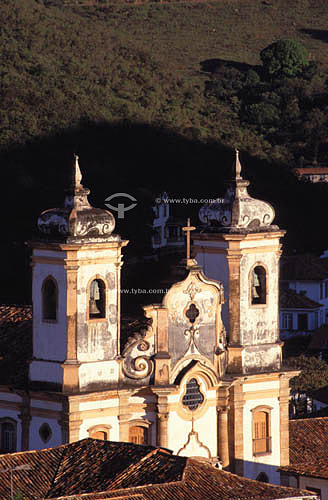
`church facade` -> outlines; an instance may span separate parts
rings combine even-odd
[[[278,467],[289,464],[289,432],[288,421],[289,379],[296,374],[283,368],[279,335],[278,300],[278,275],[281,238],[285,233],[272,224],[275,210],[268,204],[251,198],[247,192],[248,182],[242,179],[237,154],[232,181],[223,204],[203,208],[200,214],[201,221],[207,223],[193,235],[193,260],[188,253],[185,263],[186,278],[170,287],[161,304],[152,304],[144,308],[148,327],[130,337],[121,351],[120,344],[120,304],[122,248],[128,243],[113,233],[115,221],[111,212],[91,207],[87,198],[89,191],[83,187],[77,156],[74,161],[72,179],[62,208],[47,210],[38,219],[39,238],[32,242],[33,302],[33,356],[30,361],[27,386],[0,385],[0,430],[2,451],[17,451],[57,446],[89,437],[154,445],[170,449],[179,456],[201,456],[218,466],[250,478],[279,483]],[[190,232],[187,226],[188,244]]]

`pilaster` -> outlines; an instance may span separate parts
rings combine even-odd
[[[152,392],[157,395],[157,445],[166,448],[168,447],[168,420],[169,416],[168,397],[172,392],[172,388],[168,387],[161,388],[157,387],[156,388],[152,388]]]
[[[229,459],[229,449],[228,426],[228,411],[229,407],[224,407],[222,408],[218,408],[218,446],[219,458],[222,464],[222,468],[227,468],[230,462]]]
[[[233,391],[232,400],[230,404],[232,410],[231,414],[232,418],[232,424],[233,432],[230,439],[233,439],[232,446],[234,462],[234,472],[239,475],[244,475],[244,445],[243,424],[243,420],[244,404],[245,404],[243,392],[243,386],[241,381],[237,381],[233,387]]]
[[[80,440],[80,427],[83,421],[80,416],[79,406],[79,402],[69,398],[68,403],[68,410],[69,408],[68,414],[64,414],[62,432],[65,431],[65,426],[66,424],[65,417],[68,418],[68,442],[70,443]]]
[[[129,411],[129,403],[130,391],[124,390],[119,392],[119,415],[118,415],[120,434],[120,441],[125,442],[129,442],[129,421],[131,418],[131,414]]]
[[[21,451],[24,451],[29,450],[29,444],[30,424],[31,420],[30,407],[30,399],[28,395],[23,395],[23,401],[21,409],[21,414],[20,412],[19,417],[21,421]]]
[[[280,466],[289,465],[289,396],[290,392],[289,383],[290,377],[283,374],[280,377],[279,397],[280,415]]]

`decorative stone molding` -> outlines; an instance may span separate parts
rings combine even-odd
[[[209,458],[211,458],[211,453],[208,447],[201,442],[199,438],[198,432],[194,431],[194,421],[192,418],[192,428],[188,435],[187,441],[183,447],[178,450],[177,455],[180,456],[199,456]]]

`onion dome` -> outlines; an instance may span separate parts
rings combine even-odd
[[[203,205],[199,212],[199,217],[202,223],[209,228],[218,232],[233,233],[241,233],[271,231],[279,230],[278,226],[271,224],[275,216],[275,212],[272,206],[267,202],[252,198],[248,193],[247,188],[250,184],[248,180],[244,180],[241,175],[241,165],[239,159],[239,151],[236,149],[236,157],[234,165],[234,178],[230,183],[225,196],[219,204],[218,200],[214,203]]]
[[[38,219],[37,225],[40,232],[48,239],[69,243],[89,241],[96,242],[108,241],[108,238],[115,239],[120,239],[117,235],[112,235],[115,225],[115,220],[113,215],[107,210],[92,207],[89,203],[87,197],[90,191],[81,185],[82,177],[78,161],[78,156],[74,154],[74,160],[71,173],[71,179],[69,187],[65,191],[64,207],[60,208],[49,209],[41,213]]]

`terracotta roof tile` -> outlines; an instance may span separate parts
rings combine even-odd
[[[318,418],[313,418],[294,420],[290,420],[290,466],[281,467],[280,470],[291,473],[320,478],[328,479],[328,417],[320,417]]]
[[[301,168],[296,168],[295,171],[297,173],[300,175],[309,174],[307,175],[320,174],[328,174],[328,167],[305,167]]]
[[[322,304],[316,302],[311,299],[305,295],[297,292],[291,289],[282,289],[280,292],[280,309],[316,309],[322,306]]]
[[[0,305],[0,376],[1,384],[5,385],[24,386],[27,384],[28,374],[28,362],[32,357],[32,306],[14,306]]]
[[[121,498],[132,498],[136,495],[142,495],[142,499],[149,500],[198,500],[224,500],[243,499],[248,500],[279,499],[297,497],[297,498],[314,496],[308,492],[259,482],[216,469],[212,465],[206,464],[194,459],[187,459],[185,470],[182,480],[163,484],[154,484],[137,487],[129,487],[124,490],[118,490],[94,495],[94,494],[83,496],[77,495],[70,497],[63,497],[62,500],[93,500]]]
[[[131,443],[108,442],[89,438],[81,441],[46,450],[40,450],[4,455],[0,456],[0,469],[11,469],[23,464],[29,464],[31,471],[15,471],[14,476],[15,487],[25,496],[37,500],[49,498],[55,499],[86,500],[115,499],[126,498],[138,500],[206,500],[272,500],[296,497],[314,497],[308,492],[258,482],[216,469],[211,465],[200,461],[171,455],[160,448],[136,445]],[[10,498],[10,475],[4,472],[0,485],[0,498]]]

